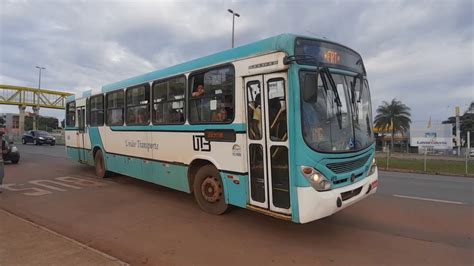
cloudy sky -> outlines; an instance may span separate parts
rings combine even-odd
[[[411,106],[413,121],[443,120],[454,112],[454,106],[459,105],[463,111],[474,98],[474,9],[472,0],[394,1],[329,1],[325,0],[283,1],[109,1],[100,0],[68,1],[52,0],[18,1],[0,0],[0,84],[37,87],[38,77],[37,65],[47,67],[42,76],[42,88],[76,92],[99,87],[106,84],[224,50],[230,48],[232,16],[226,11],[230,7],[242,15],[236,22],[236,46],[248,43],[285,32],[321,36],[346,45],[361,53],[365,62],[371,87],[374,106],[378,106],[382,101],[396,98]],[[40,114],[64,117],[61,111],[42,109]],[[17,107],[0,106],[0,112],[18,112]]]

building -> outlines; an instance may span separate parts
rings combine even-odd
[[[373,128],[376,144],[376,150],[381,151],[385,151],[390,145],[392,140],[391,133],[391,129],[387,129]],[[409,132],[395,132],[393,140],[394,142],[394,151],[399,152],[404,152],[409,151]]]
[[[8,113],[0,113],[0,118],[4,119],[3,120],[2,128],[1,130],[6,133],[9,137],[17,137],[21,135],[19,131],[19,116],[18,114]]]
[[[419,153],[423,153],[426,151],[430,153],[443,153],[448,154],[452,153],[454,145],[453,141],[452,124],[444,124],[428,123],[428,127],[426,123],[413,123],[410,128],[410,146],[418,148]]]

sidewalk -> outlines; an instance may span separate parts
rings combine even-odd
[[[99,251],[86,246],[76,241],[56,233],[41,226],[32,223],[0,209],[0,265],[127,265],[119,260]]]

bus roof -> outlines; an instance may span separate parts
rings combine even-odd
[[[223,51],[166,68],[154,71],[127,79],[102,86],[101,90],[103,93],[132,86],[159,79],[169,77],[214,65],[222,64],[228,62],[238,59],[258,55],[266,54],[271,52],[282,51],[288,54],[292,54],[294,50],[295,39],[299,37],[318,40],[329,41],[325,39],[312,36],[311,37],[285,33],[265,39],[241,46]],[[89,90],[83,93],[82,97],[86,97],[91,95],[91,91]],[[76,97],[72,96],[67,98],[68,102],[81,97]]]

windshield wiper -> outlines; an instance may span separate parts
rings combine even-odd
[[[342,103],[339,96],[335,82],[332,76],[332,75],[327,67],[323,67],[322,70],[322,72],[326,74],[326,78],[327,77],[331,87],[331,89],[333,92],[335,96],[335,99],[334,99],[338,107],[342,107]]]
[[[342,129],[342,103],[339,96],[334,80],[328,68],[326,67],[321,67],[321,72],[325,74],[325,78],[322,79],[323,83],[327,90],[327,87],[328,89],[327,82],[328,81],[330,83],[331,91],[333,92],[334,96],[334,102],[336,103],[337,109],[336,114],[339,127],[339,129]],[[327,81],[326,82],[326,77],[327,79]]]
[[[363,88],[362,80],[362,76],[361,74],[357,74],[357,75],[353,77],[353,82],[352,80],[350,88],[351,92],[351,100],[354,112],[354,120],[357,121],[358,121],[359,117],[359,109],[357,103],[360,103],[361,101],[362,92]],[[361,78],[359,79],[361,79],[360,83],[359,94],[357,97],[357,101],[356,98],[356,87],[357,79]]]

